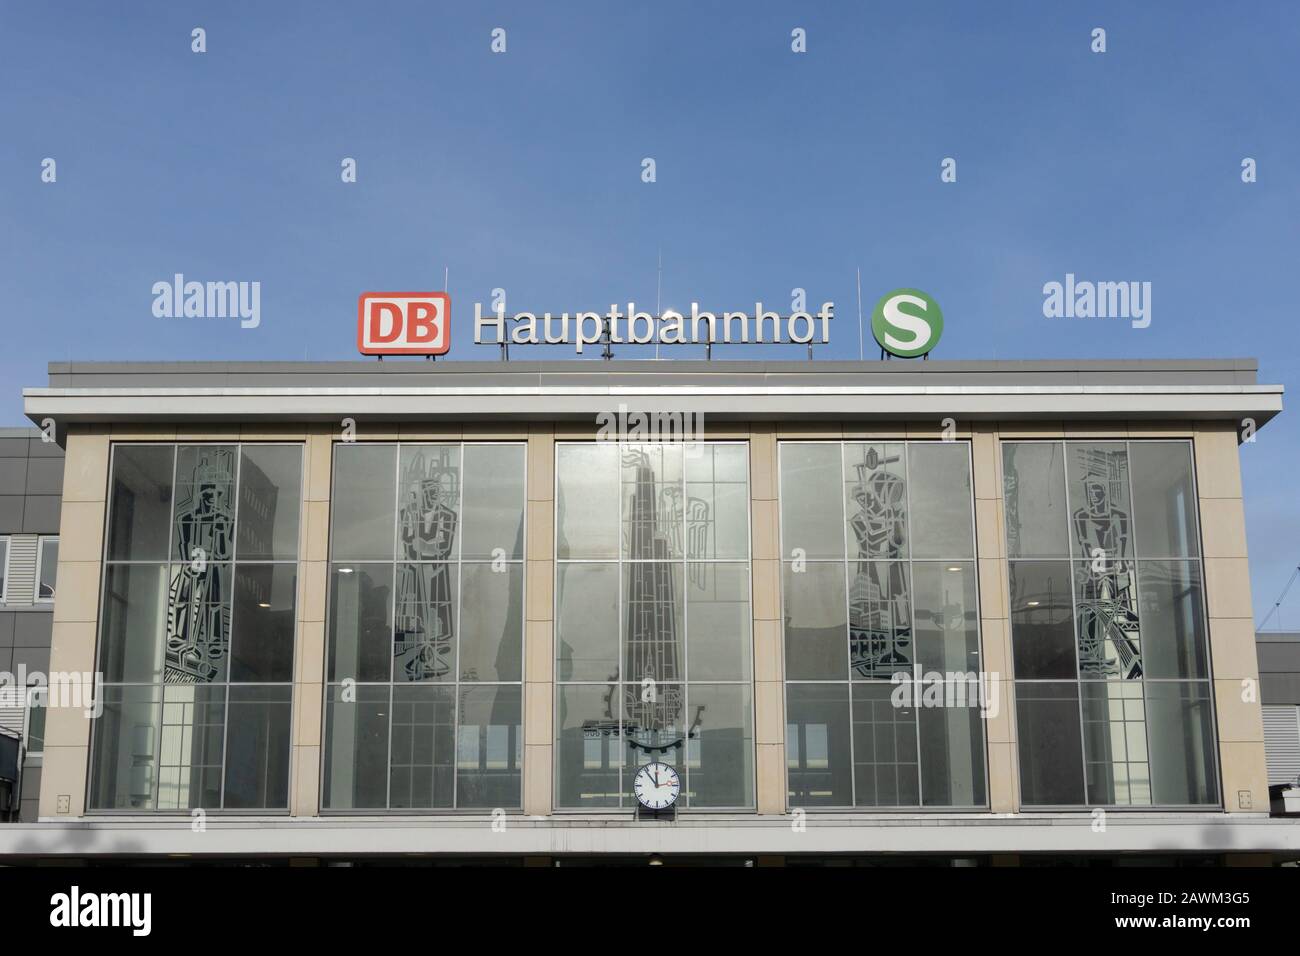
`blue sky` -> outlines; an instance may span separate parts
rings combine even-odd
[[[492,349],[470,345],[472,305],[504,286],[511,310],[600,308],[630,299],[653,306],[661,248],[664,308],[788,303],[791,287],[836,302],[840,317],[820,357],[856,357],[854,268],[860,268],[867,307],[890,288],[918,286],[937,298],[947,317],[939,358],[1259,357],[1262,381],[1290,386],[1300,365],[1293,290],[1300,236],[1299,5],[1292,3],[1001,3],[373,2],[0,2],[0,292],[8,332],[0,359],[0,424],[22,424],[20,386],[43,384],[50,359],[345,359],[355,357],[355,299],[361,289],[439,288],[449,268],[455,359],[495,359]],[[1300,427],[1288,412],[1242,449],[1256,616],[1262,616],[1300,558],[1300,503],[1294,490]],[[191,279],[261,281],[262,326],[153,317],[151,285],[179,271]],[[1152,325],[1043,318],[1041,286],[1070,272],[1083,279],[1152,282]],[[1281,623],[1300,628],[1300,587],[1283,606]],[[341,158],[357,159],[358,183],[340,182]],[[942,158],[957,159],[958,182],[939,182]],[[1258,183],[1241,183],[1242,158],[1257,159]],[[492,28],[507,30],[507,53],[489,52]],[[792,28],[807,30],[808,53],[790,52]],[[1090,52],[1092,28],[1107,29],[1107,53]],[[207,53],[191,53],[190,30],[207,30]],[[57,183],[39,181],[43,158],[57,160]],[[641,182],[642,158],[656,159],[657,183]],[[572,359],[558,347],[536,357]]]

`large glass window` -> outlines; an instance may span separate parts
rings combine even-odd
[[[89,806],[96,810],[287,809],[288,803],[291,710],[301,487],[302,447],[296,444],[115,444],[112,450],[98,666],[104,677],[104,714],[96,721]],[[57,539],[42,541],[42,589],[46,584],[45,560],[57,567]]]
[[[754,806],[752,655],[750,599],[748,449],[744,443],[588,443],[556,445],[556,806],[566,809],[636,806],[631,784],[637,767],[658,760],[679,768],[683,781],[682,808],[745,808]]]
[[[322,806],[331,810],[421,810],[467,808],[519,808],[522,803],[522,709],[524,590],[525,446],[521,443],[342,443],[335,445],[327,625],[327,681]]]
[[[1218,804],[1209,667],[1191,446],[1188,441],[1004,442],[1003,466],[1022,801],[1025,806],[1197,806]]]
[[[786,687],[788,799],[794,807],[979,807],[987,804],[970,453],[967,442],[782,442],[779,447],[782,579]]]
[[[55,597],[59,544],[59,537],[43,537],[39,539],[37,565],[36,602],[52,602]]]

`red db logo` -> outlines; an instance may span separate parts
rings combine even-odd
[[[367,292],[359,296],[357,345],[361,354],[445,354],[450,348],[448,323],[450,304],[449,295],[444,292]]]

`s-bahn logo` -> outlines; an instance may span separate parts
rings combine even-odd
[[[878,301],[872,313],[871,324],[873,335],[883,350],[895,356],[908,358],[924,355],[931,351],[938,342],[943,330],[943,315],[936,301],[927,294],[917,289],[904,288],[889,292]]]
[[[359,296],[357,345],[361,354],[409,354],[438,355],[446,353],[450,348],[449,327],[450,303],[449,294],[442,292],[367,292]]]

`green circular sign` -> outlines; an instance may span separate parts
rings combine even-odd
[[[894,290],[883,296],[873,309],[871,323],[873,335],[884,350],[898,357],[915,357],[930,352],[938,342],[943,330],[943,314],[937,302],[926,293],[916,289],[904,288]]]

